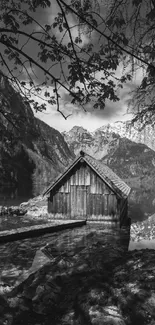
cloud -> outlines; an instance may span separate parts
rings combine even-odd
[[[128,83],[123,88],[120,93],[120,100],[117,102],[112,102],[108,100],[106,102],[105,108],[102,110],[97,109],[93,109],[93,106],[90,102],[87,106],[87,112],[84,112],[82,108],[77,105],[71,103],[71,98],[65,89],[61,88],[59,89],[61,97],[59,103],[60,109],[66,116],[72,114],[65,120],[62,116],[57,110],[57,105],[47,104],[47,109],[45,112],[41,112],[35,113],[35,116],[39,118],[52,127],[56,128],[60,131],[69,130],[75,125],[81,126],[89,130],[89,131],[93,131],[97,128],[102,126],[103,124],[112,123],[116,121],[122,121],[130,119],[132,115],[127,115],[127,102],[129,98],[129,92],[131,91],[132,83]],[[49,87],[48,91],[53,95],[53,87]],[[45,102],[39,98],[39,102],[41,103]],[[42,95],[43,98],[43,92]]]
[[[129,116],[125,113],[127,113],[127,106],[126,101],[125,103],[126,98],[124,98],[118,102],[113,103],[109,101],[107,101],[106,105],[104,110],[94,110],[90,104],[86,113],[80,108],[76,105],[71,104],[65,90],[61,88],[61,94],[62,98],[60,101],[60,110],[66,115],[71,114],[66,121],[63,117],[57,110],[57,106],[53,105],[47,104],[47,108],[45,112],[38,112],[33,114],[37,117],[52,127],[60,131],[61,132],[66,130],[67,131],[71,129],[74,125],[82,126],[90,131],[94,131],[95,129],[100,127],[105,124],[114,122],[120,120],[124,121],[129,119]],[[43,102],[41,99],[37,100],[41,103]],[[53,88],[51,86],[50,91],[52,92]]]
[[[90,103],[87,108],[88,110],[86,113],[80,108],[76,105],[71,104],[71,98],[66,91],[62,88],[60,88],[60,93],[62,98],[60,101],[60,109],[65,115],[72,114],[66,121],[62,116],[57,111],[57,106],[48,104],[46,112],[41,112],[35,113],[36,116],[51,126],[61,131],[68,130],[72,128],[75,125],[83,126],[85,128],[91,131],[101,126],[110,122],[111,123],[118,120],[127,120],[132,116],[127,114],[127,102],[129,98],[129,94],[131,90],[135,88],[140,82],[144,73],[139,69],[135,74],[132,82],[128,82],[120,92],[120,101],[116,102],[106,101],[106,105],[104,110],[94,109]],[[53,23],[55,17],[60,9],[56,3],[55,0],[51,0],[51,6],[46,12],[46,24],[48,19],[48,23],[51,24]],[[78,36],[79,31],[77,26],[75,26],[76,22],[74,17],[70,14],[68,17],[69,24],[71,28],[72,37],[75,39],[76,36]],[[83,33],[82,36],[82,45],[87,43],[90,41],[88,35]],[[116,72],[117,77],[121,76],[123,65],[121,63]],[[58,38],[61,39],[63,34],[58,31],[58,28],[54,28],[54,32],[56,32]],[[67,33],[63,39],[63,42],[69,42],[69,37]],[[96,73],[96,78],[99,79],[103,76],[103,72]],[[56,67],[54,73],[52,69],[52,73],[56,76],[58,72],[58,68]],[[103,10],[106,2],[108,7],[108,0],[103,0]],[[50,91],[52,92],[54,88],[50,87]],[[40,99],[39,99],[40,103],[44,102]],[[130,69],[129,65],[126,71]]]

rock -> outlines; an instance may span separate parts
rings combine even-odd
[[[142,240],[145,239],[155,239],[155,216],[154,214],[147,219],[147,220],[140,222],[138,222],[131,224],[130,233],[130,239],[136,241]]]
[[[114,306],[108,306],[104,308],[100,308],[98,311],[96,308],[91,307],[89,311],[90,318],[93,325],[125,325],[125,323],[123,319],[123,316],[121,315],[119,310],[118,307]]]
[[[48,216],[47,210],[47,206],[39,207],[34,206],[34,207],[29,208],[26,214],[26,216],[29,216],[33,218],[47,218]]]
[[[4,207],[6,206],[1,206],[0,209],[0,216],[9,215],[16,216],[20,216],[25,215],[27,211],[24,207],[16,206]]]
[[[21,203],[20,206],[23,209],[27,209],[26,216],[36,219],[41,218],[48,218],[47,203],[47,199],[46,195],[44,198],[41,194],[40,196],[35,197],[26,202]]]

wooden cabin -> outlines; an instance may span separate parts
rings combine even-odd
[[[44,193],[44,195],[48,195],[48,212],[51,216],[52,219],[75,219],[79,220],[83,219],[90,220],[99,220],[109,224],[114,224],[120,226],[124,225],[127,221],[128,215],[127,211],[128,209],[128,196],[130,192],[130,187],[123,181],[105,164],[100,162],[84,152],[82,151],[68,167],[48,188]]]

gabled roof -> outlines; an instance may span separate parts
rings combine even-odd
[[[120,197],[126,198],[129,195],[131,188],[105,164],[97,160],[86,153],[82,151],[80,151],[80,153],[70,165],[70,166],[66,168],[64,172],[59,175],[51,185],[47,188],[43,194],[44,195],[48,194],[68,173],[80,160],[84,160],[89,166],[90,168],[94,170],[103,181]]]

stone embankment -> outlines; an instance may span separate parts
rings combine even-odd
[[[24,208],[20,206],[12,206],[8,207],[4,206],[0,206],[0,216],[4,216],[8,215],[11,216],[21,216],[26,214],[27,212],[28,211]]]
[[[11,216],[20,216],[24,215],[38,218],[40,217],[47,216],[47,198],[40,195],[26,202],[21,203],[19,206],[9,206],[11,207],[4,206],[0,206],[0,216],[10,215]]]
[[[0,216],[10,215],[11,216],[17,216],[28,215],[41,216],[42,213],[45,214],[47,213],[47,208],[46,199],[41,196],[39,196],[32,199],[29,200],[29,201],[21,203],[19,206],[8,206],[10,207],[4,206],[0,206]]]

